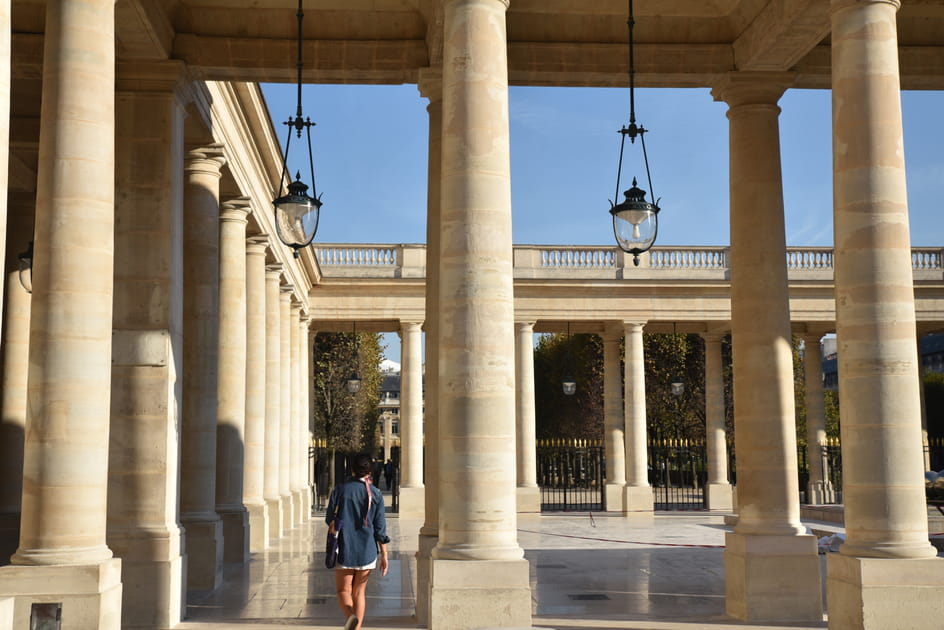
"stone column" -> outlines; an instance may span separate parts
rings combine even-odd
[[[447,0],[444,5],[443,109],[440,269],[441,346],[440,379],[440,484],[449,491],[440,493],[439,541],[432,554],[429,625],[430,629],[531,625],[531,603],[528,564],[516,539],[514,341],[514,320],[506,37],[504,0]]]
[[[423,364],[421,334],[421,322],[401,322],[401,385],[400,406],[401,472],[399,506],[401,518],[421,518],[424,513],[425,490],[423,480]]]
[[[302,513],[300,522],[304,523],[311,519],[313,503],[312,490],[312,463],[309,458],[309,448],[311,440],[311,407],[313,395],[313,385],[311,369],[313,358],[313,338],[309,330],[309,315],[303,311],[300,318],[300,353],[299,392],[301,403],[299,434],[300,445],[302,456],[299,464],[300,476],[302,483]]]
[[[184,296],[184,337],[182,410],[180,519],[186,531],[187,571],[187,589],[197,591],[214,591],[222,581],[223,538],[222,523],[215,508],[216,464],[216,444],[219,286],[219,185],[224,159],[219,145],[190,151],[185,162],[184,239],[184,268],[189,271],[183,274]]]
[[[722,358],[721,350],[723,335],[716,333],[702,333],[705,345],[705,373],[706,431],[708,475],[707,484],[705,488],[708,510],[733,511],[733,496],[732,487],[728,479],[728,457],[725,424],[725,408]]]
[[[294,440],[291,428],[291,397],[292,393],[291,380],[291,301],[294,290],[293,285],[281,285],[280,290],[280,312],[279,316],[280,332],[280,357],[279,361],[280,377],[280,405],[279,412],[280,416],[279,477],[279,493],[282,499],[285,530],[291,529],[296,522],[295,513],[296,507],[292,498],[291,485],[291,452]]]
[[[837,338],[846,538],[840,553],[828,558],[827,594],[830,625],[835,628],[939,628],[942,610],[937,588],[944,577],[944,565],[929,542],[923,478],[914,302],[901,114],[896,15],[900,3],[895,0],[832,0],[832,50],[835,277]]]
[[[626,515],[652,517],[654,508],[654,499],[652,489],[648,480],[648,464],[643,333],[644,323],[626,322],[624,326],[625,346],[625,398],[624,402],[626,482],[624,500]]]
[[[822,371],[821,333],[804,335],[805,402],[807,431],[807,456],[810,472],[807,493],[808,503],[816,505],[834,502],[835,496],[828,476],[827,461],[825,455],[826,439],[825,406]]]
[[[216,507],[223,523],[224,545],[224,562],[243,563],[248,560],[249,549],[248,512],[242,501],[243,491],[245,429],[246,349],[246,232],[247,218],[250,208],[248,199],[240,198],[223,203],[220,216],[220,283],[217,445]]]
[[[22,493],[24,441],[27,423],[27,377],[29,366],[30,295],[20,283],[18,252],[24,251],[33,237],[33,219],[36,196],[32,193],[10,193],[8,222],[6,232],[5,288],[2,357],[2,383],[0,409],[0,564],[6,564],[18,545]]]
[[[52,0],[46,4],[42,100],[38,166],[28,389],[29,428],[25,440],[20,544],[10,566],[0,568],[0,581],[15,598],[60,602],[77,627],[93,627],[103,630],[119,629],[121,599],[120,564],[106,544],[106,501],[107,495],[113,282],[114,200],[115,9],[113,0],[90,0],[80,3]],[[13,628],[28,628],[29,605],[16,605]]]
[[[285,507],[282,502],[279,475],[281,464],[281,333],[280,280],[283,268],[281,263],[266,265],[265,280],[266,334],[265,349],[265,436],[264,495],[268,513],[270,538],[280,538],[288,528],[285,518]]]
[[[265,475],[266,405],[266,297],[265,293],[266,273],[266,254],[269,235],[261,234],[247,238],[246,251],[246,291],[247,323],[245,429],[245,449],[243,487],[243,502],[249,513],[249,552],[258,552],[268,547],[270,534],[267,505],[264,497]]]
[[[624,499],[626,480],[624,429],[623,384],[620,362],[620,341],[622,337],[622,325],[615,331],[611,323],[607,323],[602,337],[604,349],[604,450],[606,461],[606,511],[625,512]]]
[[[541,490],[538,486],[538,476],[536,419],[534,405],[534,322],[515,322],[515,329],[515,398],[517,405],[515,416],[517,431],[515,436],[518,449],[518,512],[533,515],[541,515]]]
[[[439,70],[425,68],[420,70],[419,89],[422,96],[429,99],[427,110],[429,118],[428,145],[426,283],[425,307],[426,343],[425,410],[425,519],[419,533],[416,560],[417,583],[415,613],[418,625],[429,625],[429,597],[431,553],[438,540],[439,496],[439,403],[441,324],[439,297],[441,253],[440,187],[442,120],[442,78]],[[391,423],[389,415],[384,424],[385,447],[391,438]]]
[[[776,103],[792,78],[791,74],[731,73],[713,91],[714,97],[729,104],[730,185],[732,342],[739,521],[735,532],[728,534],[725,556],[727,614],[743,620],[812,621],[822,619],[820,575],[815,536],[805,535],[800,521],[794,409],[791,332],[789,314],[778,119],[780,110]]]
[[[12,22],[11,18],[12,0],[1,0],[0,5],[0,61],[0,109],[0,248],[0,260],[6,260],[5,249],[7,245],[6,233],[8,216],[7,212],[8,196],[9,140],[10,108],[12,54]],[[0,296],[4,295],[5,274],[0,274]],[[0,559],[4,559],[3,544],[0,540]],[[24,250],[16,250],[17,253]]]
[[[301,304],[293,303],[290,308],[290,346],[289,350],[290,358],[290,384],[289,389],[290,399],[289,403],[290,407],[289,429],[291,437],[289,448],[289,486],[293,504],[293,525],[302,523],[303,486],[300,474],[301,450],[304,444],[300,439],[301,433],[301,408],[300,365],[300,322]]]
[[[181,621],[184,596],[181,529],[178,523],[178,492],[180,481],[180,437],[178,425],[183,353],[183,282],[179,272],[183,267],[184,106],[177,92],[181,68],[177,63],[149,67],[146,77],[153,92],[140,91],[139,76],[119,78],[117,103],[117,180],[115,258],[111,380],[112,384],[107,537],[109,546],[122,561],[123,627],[170,628]]]

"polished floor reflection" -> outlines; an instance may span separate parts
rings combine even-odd
[[[826,628],[826,623],[809,626],[778,626],[743,624],[730,621],[724,613],[723,548],[725,527],[722,517],[700,513],[660,513],[650,519],[572,513],[567,515],[532,516],[519,519],[519,539],[531,567],[534,626],[545,628],[619,628],[664,630],[792,628]],[[247,566],[226,566],[223,586],[214,593],[190,598],[183,629],[210,630],[229,627],[247,630],[285,625],[313,628],[340,628],[343,622],[334,597],[333,572],[322,567],[325,526],[319,517],[297,528],[267,551],[253,555]],[[395,518],[387,520],[391,539],[391,566],[388,576],[371,575],[365,628],[416,628],[412,615],[415,599],[415,557],[419,522]]]

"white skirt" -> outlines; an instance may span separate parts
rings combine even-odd
[[[337,565],[337,569],[358,570],[371,570],[376,568],[377,561],[376,559],[368,565],[362,566],[347,566]]]

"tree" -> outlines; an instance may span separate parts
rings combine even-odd
[[[313,432],[315,437],[325,438],[330,451],[354,452],[374,448],[376,439],[375,435],[378,416],[379,389],[381,381],[380,364],[383,350],[378,333],[319,333],[315,338],[313,352],[313,367],[314,403],[312,411],[314,423]],[[355,370],[362,381],[360,391],[353,395],[347,391],[346,384],[349,377]]]
[[[536,431],[538,439],[560,438],[567,439],[603,439],[603,350],[601,338],[596,335],[579,334],[575,335],[545,334],[540,336],[534,351],[535,379]],[[576,394],[570,396],[564,395],[561,384],[565,376],[574,378],[577,384]]]
[[[680,333],[662,334],[656,333],[643,335],[645,366],[647,422],[650,437],[657,439],[705,439],[704,345],[696,335]],[[673,394],[671,384],[677,379],[684,384],[684,391],[679,395]]]

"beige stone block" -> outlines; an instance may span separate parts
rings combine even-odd
[[[32,603],[62,602],[62,630],[120,630],[122,598],[121,561],[114,558],[94,565],[36,566],[9,565],[0,568],[1,599],[8,595],[14,598],[13,628],[29,628],[30,611]]]
[[[624,512],[625,508],[624,504],[625,488],[624,484],[614,483],[607,483],[604,488],[605,495],[606,511],[613,512]]]
[[[249,548],[252,553],[263,551],[269,546],[270,531],[269,530],[269,513],[268,506],[264,503],[260,504],[251,504],[247,505],[249,516],[249,529],[250,533],[249,542]]]
[[[651,486],[625,486],[624,501],[625,508],[627,515],[649,512],[653,512],[654,504],[654,498]]]
[[[536,486],[531,487],[516,487],[516,494],[517,513],[528,515],[539,515],[541,510],[541,501],[540,488]]]
[[[249,516],[247,510],[219,511],[222,524],[224,546],[223,561],[227,563],[244,563],[248,561],[249,555]]]
[[[212,521],[183,522],[186,531],[187,565],[187,590],[198,591],[212,591],[219,587],[222,581],[223,543],[223,536],[222,523],[219,519]]]
[[[729,615],[743,621],[810,622],[822,620],[822,596],[819,559],[815,537],[807,535],[787,536],[739,534],[735,532],[726,534],[725,566],[726,610]]]
[[[500,627],[529,627],[531,623],[531,591],[529,583],[529,565],[526,560],[500,561],[470,561],[442,560],[434,558],[431,563],[429,630],[463,630],[493,626]]]
[[[399,514],[400,518],[413,518],[422,519],[425,515],[425,486],[407,488],[401,487],[399,490]]]
[[[416,591],[415,614],[417,624],[421,626],[428,626],[430,590],[430,578],[432,558],[431,554],[438,542],[438,537],[434,535],[426,535],[421,532],[418,538],[418,549],[416,555]]]
[[[122,558],[122,578],[123,586],[122,609],[122,628],[171,628],[181,622],[185,598],[182,580],[182,559],[179,555],[168,560],[146,562],[132,561]]]
[[[285,525],[285,516],[283,512],[282,502],[281,497],[276,499],[267,500],[266,503],[269,516],[269,532],[270,540],[280,538],[286,530]]]
[[[14,610],[14,599],[11,597],[0,597],[0,630],[13,630]]]
[[[731,512],[734,508],[732,485],[726,483],[720,484],[711,483],[706,485],[705,489],[707,500],[707,505],[709,510]]]
[[[944,600],[941,596],[941,585],[944,581],[944,561],[939,558],[909,559],[883,559],[845,556],[841,554],[829,554],[827,561],[827,605],[830,628],[837,630],[935,630],[940,628],[944,612]]]

